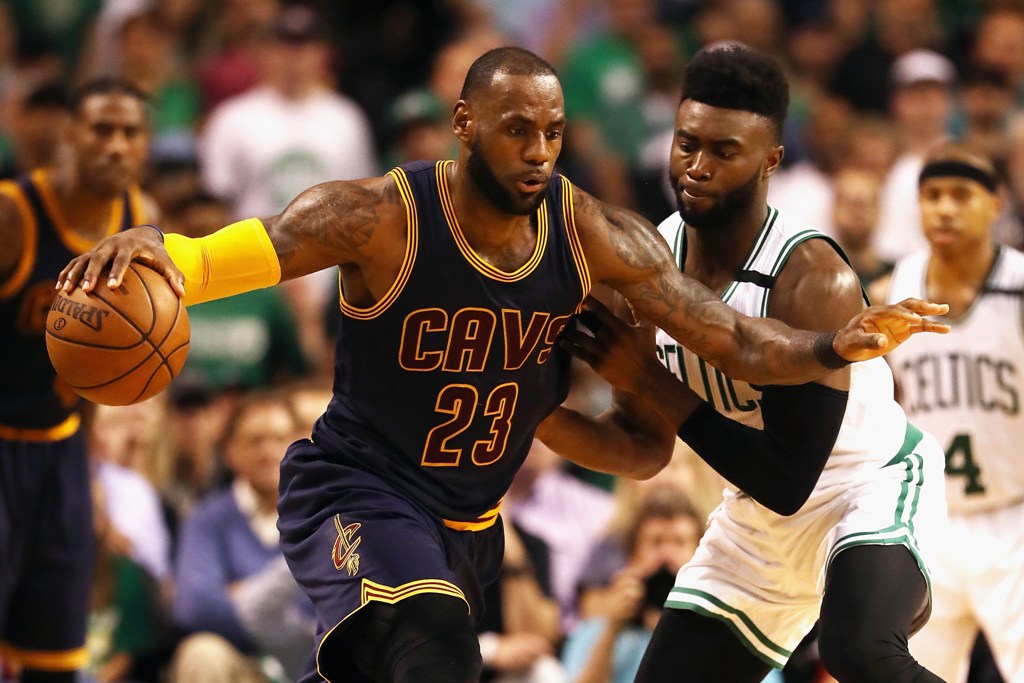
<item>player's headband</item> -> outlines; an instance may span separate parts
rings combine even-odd
[[[967,178],[981,184],[990,192],[995,193],[997,188],[997,181],[993,175],[982,169],[960,161],[935,161],[927,164],[922,168],[919,177],[919,185],[929,178],[954,176]]]

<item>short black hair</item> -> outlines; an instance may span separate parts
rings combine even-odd
[[[120,94],[135,98],[142,104],[148,115],[152,102],[150,95],[135,83],[126,79],[115,77],[102,77],[88,81],[74,91],[69,102],[69,108],[73,115],[80,115],[82,106],[86,99],[95,95],[112,94]]]
[[[49,81],[41,84],[29,91],[23,103],[23,110],[54,109],[68,109],[68,96],[67,91],[61,83],[54,81]]]
[[[747,111],[769,118],[780,138],[789,103],[789,89],[787,80],[778,63],[771,57],[742,43],[729,42],[713,44],[699,51],[684,71],[681,101],[689,99],[715,107]]]
[[[549,75],[557,77],[555,69],[546,61],[528,50],[517,47],[500,47],[488,51],[475,60],[469,69],[459,98],[466,101],[477,92],[489,85],[495,74],[502,73],[513,75]]]

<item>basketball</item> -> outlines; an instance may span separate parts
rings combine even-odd
[[[49,356],[58,376],[85,399],[105,405],[127,405],[148,399],[163,390],[181,370],[189,349],[190,327],[185,307],[163,276],[145,265],[133,261],[127,270],[120,286],[111,291],[102,280],[88,295],[79,288],[69,293],[58,292],[47,315],[45,339]]]

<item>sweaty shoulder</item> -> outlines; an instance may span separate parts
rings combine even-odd
[[[863,294],[858,276],[827,239],[813,238],[803,242],[794,249],[778,276],[774,286],[769,307],[769,315],[797,328],[820,331],[839,329],[864,308]]]

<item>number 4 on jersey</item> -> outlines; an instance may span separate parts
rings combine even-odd
[[[947,476],[961,476],[965,478],[964,489],[964,495],[974,495],[984,493],[986,489],[981,482],[981,470],[974,460],[970,434],[958,434],[953,439],[945,454],[945,472]]]

